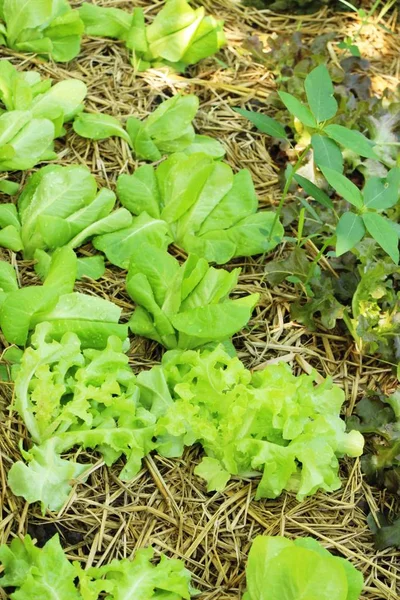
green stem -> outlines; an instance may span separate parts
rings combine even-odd
[[[312,277],[314,273],[315,269],[316,266],[323,254],[326,249],[330,244],[332,242],[332,238],[329,238],[329,239],[325,241],[322,247],[315,258],[314,259],[310,267],[308,275],[304,285],[307,285]]]
[[[275,228],[281,214],[282,208],[287,196],[295,174],[301,165],[304,158],[307,154],[311,147],[310,143],[303,151],[299,156],[297,161],[286,180],[286,181],[278,207],[275,216],[268,239],[268,241],[271,241],[273,234]]]

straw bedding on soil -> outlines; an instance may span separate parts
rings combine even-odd
[[[0,384],[0,543],[9,542],[14,535],[29,532],[42,543],[58,530],[69,557],[88,565],[104,563],[115,557],[131,556],[138,547],[150,544],[172,557],[181,557],[194,574],[194,584],[203,592],[199,600],[231,600],[240,598],[244,587],[244,567],[251,540],[258,534],[312,535],[333,552],[340,552],[365,574],[366,584],[363,600],[396,600],[400,587],[400,553],[393,549],[375,552],[365,515],[381,510],[400,511],[399,500],[369,487],[362,479],[358,460],[342,463],[343,488],[335,494],[319,494],[299,504],[290,494],[271,501],[254,501],[255,482],[233,480],[223,494],[208,494],[200,480],[192,472],[199,458],[198,448],[188,450],[182,459],[170,460],[155,455],[146,459],[138,476],[127,485],[118,480],[118,465],[108,470],[101,461],[94,462],[87,482],[76,487],[60,513],[42,516],[38,506],[29,506],[9,492],[5,477],[12,462],[20,457],[18,446],[26,431],[8,408],[12,395],[12,384]],[[265,44],[270,34],[301,30],[306,41],[321,33],[336,31],[345,36],[358,26],[353,16],[324,11],[307,17],[280,16],[241,7],[228,0],[203,1],[207,11],[225,20],[228,43],[217,63],[213,58],[191,68],[185,76],[154,70],[135,75],[124,47],[113,40],[86,39],[80,56],[68,66],[57,65],[2,49],[1,56],[9,58],[22,69],[34,68],[57,81],[69,77],[81,78],[88,86],[87,108],[125,118],[131,114],[145,117],[163,100],[180,90],[198,94],[202,105],[195,124],[200,132],[220,138],[227,147],[227,159],[234,169],[246,166],[251,170],[262,206],[275,207],[281,198],[277,170],[268,153],[268,137],[252,132],[230,107],[251,102],[264,102],[274,87],[273,75],[252,61],[241,45],[250,34],[257,34]],[[263,281],[264,257],[234,262],[243,269],[237,294],[260,291],[261,299],[250,325],[234,339],[240,357],[249,368],[261,368],[278,357],[288,362],[298,374],[314,367],[321,376],[329,375],[347,392],[346,415],[350,414],[358,398],[369,388],[391,392],[396,384],[389,366],[372,357],[360,357],[344,330],[310,332],[291,322],[289,308],[295,292],[287,285],[271,287]],[[101,183],[113,186],[118,174],[132,172],[138,165],[122,139],[99,142],[82,140],[71,131],[58,145],[61,164],[86,163]],[[400,82],[400,31],[393,36],[378,28],[366,27],[360,44],[363,55],[370,59],[373,84],[377,93]],[[124,318],[128,318],[133,307],[124,290],[124,273],[111,267],[100,282],[80,282],[80,289],[111,299],[124,309]],[[160,359],[160,347],[148,341],[133,339],[129,355],[134,371],[149,367]],[[16,260],[4,250],[1,255],[16,264],[22,285],[37,282],[31,263]],[[160,3],[109,0],[97,3],[126,9],[141,3],[150,17],[160,9]],[[396,14],[384,17],[386,27],[396,28]],[[331,60],[337,60],[334,46],[330,46]],[[90,244],[81,251],[89,256],[92,251]],[[316,254],[314,246],[308,246],[310,257]]]

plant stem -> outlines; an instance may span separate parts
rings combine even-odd
[[[310,143],[303,151],[298,158],[297,162],[291,170],[287,178],[277,210],[275,216],[268,239],[268,241],[271,241],[275,227],[281,214],[282,208],[287,196],[292,182],[295,174],[301,165],[304,158],[307,154],[311,147]]]

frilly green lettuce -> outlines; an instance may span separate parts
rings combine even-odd
[[[138,381],[142,391],[143,404],[157,416],[158,451],[166,456],[180,456],[185,446],[200,443],[207,455],[196,469],[197,474],[206,479],[209,490],[223,491],[231,476],[254,477],[263,472],[256,497],[276,498],[284,490],[295,491],[299,500],[320,490],[333,491],[340,487],[338,458],[345,455],[356,457],[362,454],[364,437],[358,432],[345,433],[345,423],[340,417],[340,410],[344,400],[344,393],[328,379],[316,386],[314,375],[294,376],[287,364],[271,365],[252,375],[236,357],[231,357],[221,345],[213,350],[195,351],[172,350],[164,355],[161,369],[157,367],[139,375]]]
[[[140,470],[142,458],[152,449],[155,417],[140,405],[136,379],[128,364],[128,358],[123,351],[123,343],[118,337],[110,337],[105,349],[100,351],[92,348],[82,349],[80,340],[75,333],[65,333],[59,342],[52,338],[53,327],[48,323],[41,323],[36,329],[18,367],[15,382],[15,408],[23,420],[34,444],[31,450],[22,452],[27,465],[20,461],[11,466],[8,482],[15,495],[22,495],[28,502],[41,501],[42,508],[59,509],[68,496],[72,481],[83,474],[88,465],[62,459],[60,455],[75,446],[94,449],[102,454],[106,464],[111,465],[123,455],[127,458],[120,476],[124,479],[130,479]]]

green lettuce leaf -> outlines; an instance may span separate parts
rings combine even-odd
[[[85,3],[81,7],[79,13],[81,18],[85,25],[86,33],[90,35],[114,38],[125,42],[126,46],[132,51],[132,63],[137,69],[142,71],[152,66],[168,66],[177,71],[183,71],[186,67],[214,54],[225,44],[225,37],[223,31],[223,23],[210,16],[205,16],[204,7],[192,8],[187,0],[168,0],[149,26],[146,26],[143,8],[136,7],[131,15],[119,9],[100,7]]]
[[[82,81],[74,79],[67,79],[52,86],[50,80],[42,80],[39,74],[33,71],[19,72],[8,60],[2,60],[0,64],[0,103],[1,107],[0,126],[0,171],[31,169],[42,160],[49,160],[57,157],[53,151],[53,140],[65,134],[63,124],[74,118],[83,108],[82,104],[87,92],[86,86]],[[31,0],[31,4],[37,4],[36,0]]]
[[[5,574],[0,579],[0,585],[5,588],[10,587],[18,588],[9,595],[12,600],[30,600],[37,598],[43,600],[98,600],[102,592],[106,592],[108,600],[126,600],[133,598],[143,600],[189,600],[193,591],[190,584],[191,575],[185,568],[182,561],[168,558],[163,554],[157,565],[153,564],[154,551],[150,548],[138,549],[133,560],[125,559],[119,560],[115,559],[108,564],[83,570],[78,562],[70,563],[61,546],[58,533],[41,548],[36,547],[28,534],[22,540],[18,538],[13,539],[9,546],[4,545],[0,546],[0,562],[3,566]]]
[[[137,169],[133,175],[120,175],[117,184],[117,194],[122,204],[135,215],[142,215],[144,211],[158,223],[160,219],[166,222],[175,243],[186,251],[196,254],[218,264],[224,264],[234,257],[247,256],[269,252],[282,240],[283,228],[279,221],[275,226],[273,239],[269,239],[275,215],[268,211],[257,212],[258,202],[249,171],[243,170],[234,175],[228,164],[214,161],[211,157],[203,154],[194,154],[187,157],[182,154],[174,154],[156,169],[146,165]],[[107,248],[101,248],[111,261]]]
[[[106,464],[111,465],[123,455],[127,458],[120,478],[130,479],[141,469],[141,459],[152,449],[155,418],[139,403],[139,390],[136,384],[136,379],[128,364],[128,358],[123,352],[123,341],[116,337],[109,337],[105,348],[101,350],[90,347],[83,349],[80,339],[71,330],[63,335],[59,341],[54,339],[54,329],[49,322],[39,324],[32,336],[31,345],[25,351],[17,371],[15,382],[15,408],[23,420],[35,445],[30,451],[22,453],[28,464],[18,461],[10,469],[8,482],[15,495],[21,495],[29,502],[40,501],[43,509],[58,510],[68,497],[73,480],[82,475],[88,466],[59,457],[74,446],[95,449],[103,454]]]
[[[258,300],[257,294],[233,300],[228,299],[229,294],[236,285],[240,269],[235,269],[231,273],[209,267],[207,261],[191,254],[183,266],[165,250],[144,244],[133,250],[126,284],[128,293],[137,306],[129,323],[132,332],[158,341],[168,348],[194,348],[212,342],[219,342],[228,339],[246,325]]]
[[[133,220],[128,210],[121,208],[113,211],[116,199],[114,193],[105,188],[98,191],[96,181],[87,168],[82,166],[66,166],[50,165],[41,169],[29,178],[18,199],[18,215],[14,205],[5,205],[0,211],[0,225],[4,224],[6,228],[0,231],[0,241],[7,228],[13,227],[21,243],[13,247],[23,249],[25,258],[32,258],[37,250],[53,250],[65,244],[74,249],[93,236],[109,233],[129,226]],[[9,233],[5,243],[10,246]]]
[[[3,0],[1,4],[1,20],[3,24],[3,43],[12,49],[22,52],[33,52],[59,62],[67,62],[76,57],[80,50],[80,42],[84,27],[83,21],[80,19],[78,11],[72,10],[67,0],[27,0],[23,2],[16,0]]]
[[[283,537],[263,536],[257,536],[253,542],[250,552],[246,569],[247,591],[244,597],[248,600],[293,600],[305,599],[310,600],[359,600],[363,587],[363,576],[349,561],[331,554],[312,538],[299,538],[293,541]]]
[[[357,431],[345,432],[346,424],[339,416],[344,397],[343,392],[328,379],[318,386],[314,384],[315,375],[294,376],[288,365],[282,363],[270,366],[251,375],[237,357],[231,356],[221,345],[212,350],[193,351],[171,350],[164,355],[161,366],[139,375],[138,381],[145,406],[157,417],[156,431],[158,452],[166,456],[180,456],[185,446],[201,443],[206,456],[194,471],[207,481],[208,490],[222,491],[232,475],[255,478],[262,470],[262,477],[258,487],[256,498],[276,498],[284,489],[296,492],[299,500],[320,490],[333,491],[340,487],[338,458],[347,455],[355,457],[362,453],[364,437]]]

